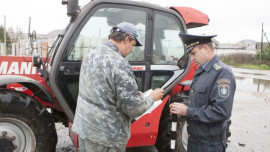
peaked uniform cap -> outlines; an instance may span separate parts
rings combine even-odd
[[[116,26],[112,28],[111,32],[119,32],[128,33],[132,36],[134,36],[136,41],[136,45],[134,46],[142,46],[142,44],[139,40],[139,39],[135,26],[133,24],[125,22],[123,22],[116,25]]]
[[[212,42],[212,38],[218,36],[216,35],[194,35],[183,33],[179,33],[179,36],[185,45],[187,50],[187,54],[188,53],[197,45],[201,44],[208,43]]]

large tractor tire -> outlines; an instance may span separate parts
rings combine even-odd
[[[232,136],[231,135],[230,126],[232,122],[230,118],[227,122],[226,135],[226,140],[227,142],[226,145],[227,148],[229,140],[228,138]]]
[[[31,97],[23,93],[12,90],[4,89],[0,89],[0,151],[11,152],[54,152],[56,147],[57,141],[57,136],[54,123],[46,109],[37,101]]]
[[[168,101],[164,108],[161,118],[160,122],[159,131],[156,143],[155,145],[158,151],[161,152],[168,152],[170,151],[171,137],[171,126],[172,118],[169,111],[169,103]],[[175,152],[186,152],[187,150],[187,143],[188,137],[186,129],[186,118],[184,117],[178,117],[177,119],[178,125],[177,123],[176,141]]]

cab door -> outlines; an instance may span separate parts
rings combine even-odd
[[[153,19],[152,36],[152,46],[150,52],[150,57],[151,55],[150,61],[151,65],[150,69],[151,71],[149,84],[151,89],[159,88],[163,88],[167,94],[181,79],[185,74],[186,69],[188,64],[188,56],[185,52],[184,46],[178,35],[180,32],[184,32],[184,26],[180,19],[174,14],[169,12],[165,12],[157,10],[154,10]],[[183,66],[178,66],[180,62]]]
[[[146,37],[150,37],[150,32],[148,27],[149,23],[148,15],[151,14],[150,9],[129,5],[119,4],[108,4],[100,4],[94,7],[87,13],[83,12],[82,11],[80,15],[85,13],[86,14],[72,33],[67,43],[64,54],[60,60],[59,65],[60,65],[56,74],[56,84],[59,90],[63,97],[65,102],[73,112],[73,117],[76,107],[76,101],[78,96],[79,86],[79,77],[81,64],[84,57],[90,52],[100,45],[108,41],[108,36],[112,27],[122,22],[129,22],[135,25],[138,32],[139,38],[143,45],[139,47],[134,47],[132,53],[126,58],[131,62],[136,63],[137,66],[146,67],[135,73],[138,78],[137,81],[139,85],[139,89],[144,92],[145,88],[145,81],[147,77],[147,70],[150,71],[150,63],[145,58],[145,54],[147,47],[151,47],[151,40],[146,39]]]

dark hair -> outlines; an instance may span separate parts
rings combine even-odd
[[[111,32],[108,37],[108,39],[111,39],[117,42],[121,42],[122,41],[127,37],[129,36],[129,39],[130,41],[135,40],[135,37],[130,35],[129,33],[117,32]]]

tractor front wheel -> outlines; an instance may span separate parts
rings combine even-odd
[[[51,152],[55,151],[56,146],[57,142],[57,136],[54,123],[46,109],[37,101],[31,97],[23,93],[12,90],[4,89],[0,89],[0,151],[28,152],[32,151],[39,152]]]
[[[159,131],[156,143],[155,145],[158,151],[161,152],[168,152],[172,150],[170,150],[171,138],[171,126],[172,118],[169,111],[169,102],[167,102],[163,110],[163,112],[160,121]],[[175,152],[186,152],[187,150],[187,146],[188,136],[186,126],[186,118],[184,117],[178,117],[177,124],[176,139]]]

